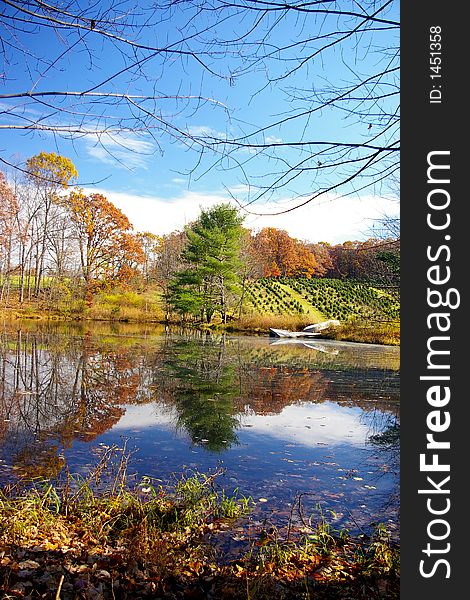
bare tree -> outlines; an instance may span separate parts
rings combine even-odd
[[[393,239],[399,242],[400,238],[400,217],[398,216],[384,215],[383,217],[375,221],[374,222],[370,230],[371,236],[382,240]]]
[[[0,300],[2,301],[8,296],[10,283],[10,276],[12,268],[12,257],[14,238],[17,232],[17,218],[19,211],[19,206],[17,197],[13,189],[8,183],[3,173],[0,171]]]
[[[378,193],[398,169],[399,143],[399,29],[397,0],[320,0],[279,2],[275,0],[163,0],[158,2],[122,0],[64,0],[0,0],[2,37],[0,49],[4,56],[3,91],[0,95],[0,129],[52,134],[56,142],[86,138],[101,152],[119,158],[121,146],[150,153],[164,150],[169,142],[176,142],[195,152],[193,176],[200,176],[210,169],[234,170],[249,192],[234,199],[256,215],[256,202],[288,195],[295,201],[272,212],[283,213],[319,198],[369,191]],[[249,122],[250,106],[264,106],[264,116],[257,122]],[[18,90],[14,73],[20,66],[26,77]],[[72,89],[68,72],[81,73]],[[212,125],[201,125],[202,114]],[[11,161],[5,153],[0,160]]]

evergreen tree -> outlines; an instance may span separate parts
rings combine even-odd
[[[174,309],[182,315],[199,315],[201,319],[209,323],[215,313],[219,313],[223,322],[226,324],[230,298],[236,295],[242,263],[240,258],[243,230],[242,226],[243,218],[238,213],[237,209],[227,204],[221,204],[207,210],[202,210],[201,214],[195,222],[186,228],[188,242],[182,254],[185,265],[183,269],[176,273],[169,287],[169,300]]]

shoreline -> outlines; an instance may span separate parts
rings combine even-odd
[[[2,308],[0,312],[0,319],[4,322],[14,323],[19,321],[32,322],[96,323],[148,325],[152,324],[167,327],[176,327],[181,326],[181,321],[169,321],[159,318],[149,318],[147,313],[138,318],[116,317],[107,316],[67,315],[57,311],[40,311],[32,312],[26,309],[24,313],[15,308]],[[376,326],[357,321],[349,321],[337,327],[326,330],[316,339],[329,339],[333,340],[384,345],[400,346],[400,330],[399,323],[382,323]],[[239,321],[231,321],[225,325],[217,323],[212,324],[186,323],[185,327],[205,332],[225,333],[235,333],[259,335],[269,335],[270,327],[279,327],[279,321],[282,325],[282,319],[277,319],[273,322],[260,325],[251,325],[251,318],[243,319]],[[293,331],[302,329],[304,325],[301,321],[297,328],[290,326]],[[291,318],[285,317],[291,322]]]
[[[0,590],[15,597],[61,598],[65,600],[87,597],[107,599],[124,598],[206,598],[239,600],[275,597],[284,600],[315,597],[320,600],[343,599],[399,598],[399,543],[393,541],[385,527],[379,524],[370,535],[350,536],[347,530],[337,529],[324,516],[331,511],[320,508],[313,522],[295,524],[292,514],[283,528],[252,522],[246,523],[254,502],[236,490],[230,494],[219,487],[217,477],[223,473],[181,475],[173,488],[167,488],[146,477],[131,489],[127,484],[128,457],[121,448],[106,448],[97,465],[81,478],[68,473],[60,480],[27,481],[23,487],[3,486],[0,490]],[[230,538],[236,544],[243,537],[243,545],[225,561],[224,541]],[[116,466],[121,467],[116,475],[112,475]]]

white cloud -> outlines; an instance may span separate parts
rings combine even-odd
[[[349,197],[340,198],[334,197],[318,203],[314,201],[302,207],[281,215],[265,216],[248,215],[245,221],[247,227],[258,230],[264,227],[274,227],[287,230],[290,235],[299,239],[317,242],[322,241],[333,243],[338,243],[349,240],[364,239],[370,236],[370,231],[374,222],[385,215],[396,216],[399,212],[399,205],[398,201],[375,196],[366,196],[361,198]],[[249,208],[255,212],[272,213],[294,205],[292,201],[283,204],[271,204],[267,206],[253,205]]]
[[[121,417],[120,421],[113,426],[113,430],[120,429],[128,429],[143,428],[155,426],[161,426],[167,429],[175,429],[178,418],[178,414],[176,409],[163,407],[157,403],[148,403],[150,404],[136,406],[132,405],[127,405],[125,414]]]
[[[368,424],[360,419],[361,411],[356,407],[343,407],[331,402],[320,403],[322,404],[302,403],[286,406],[281,413],[273,415],[241,414],[239,418],[241,430],[248,426],[250,435],[276,438],[281,442],[290,442],[313,448],[321,444],[332,445],[346,441],[352,445],[363,445],[370,431]],[[175,430],[178,422],[177,410],[155,403],[142,406],[126,406],[126,412],[118,423],[114,425],[113,430],[140,429],[156,426],[166,429]]]
[[[285,442],[293,442],[310,447],[316,447],[319,443],[330,445],[347,442],[348,444],[361,445],[366,441],[369,429],[366,423],[362,423],[359,418],[362,411],[356,407],[343,407],[331,402],[327,402],[319,404],[310,403],[289,405],[283,409],[281,413],[274,415],[259,415],[253,414],[242,417],[242,424],[250,426],[250,434],[262,437],[270,436]]]
[[[93,135],[86,138],[86,151],[90,157],[106,164],[129,169],[142,168],[146,168],[149,157],[153,155],[155,147],[153,143],[146,139],[125,134],[102,134],[100,135]]]
[[[227,197],[217,194],[200,194],[195,192],[185,191],[171,200],[156,196],[144,196],[93,188],[84,190],[88,193],[100,193],[104,195],[125,213],[137,231],[147,231],[158,234],[166,234],[176,230],[182,230],[184,226],[193,221],[199,216],[201,208],[208,208],[216,204],[227,201]]]
[[[268,144],[277,144],[282,143],[283,140],[282,139],[272,135],[270,135],[266,137],[265,142]]]
[[[292,236],[302,240],[315,242],[324,241],[332,243],[340,243],[347,240],[366,239],[369,235],[374,219],[379,219],[385,214],[398,215],[399,206],[397,201],[371,196],[360,198],[339,198],[320,204],[311,203],[289,213],[277,216],[258,216],[246,215],[245,226],[257,230],[268,226],[286,230]],[[125,213],[138,231],[148,231],[158,234],[164,234],[183,229],[185,225],[196,219],[200,213],[201,208],[208,208],[222,202],[231,202],[228,194],[221,192],[203,193],[186,190],[170,199],[156,196],[144,196],[100,189],[89,189],[87,193],[96,192],[103,194]],[[267,206],[257,205],[250,207],[258,212],[274,210],[275,206],[271,204]]]
[[[216,130],[209,126],[201,125],[192,125],[194,126],[189,126],[187,130],[189,134],[194,137],[210,137],[220,139],[226,139],[226,134],[222,132]]]

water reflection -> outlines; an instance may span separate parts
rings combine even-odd
[[[154,381],[159,397],[163,403],[176,409],[178,416],[176,424],[187,432],[194,444],[204,444],[209,451],[220,452],[237,443],[238,439],[235,431],[239,424],[235,416],[237,409],[234,401],[240,393],[239,373],[227,350],[224,336],[215,340],[208,335],[198,339],[174,339],[167,337],[162,349],[162,355],[157,358],[154,373]]]
[[[300,344],[272,344],[265,338],[206,335],[157,331],[102,327],[98,330],[68,326],[4,327],[1,337],[0,372],[0,479],[10,481],[15,473],[52,477],[62,469],[65,455],[74,471],[91,462],[91,449],[99,443],[119,443],[123,436],[133,441],[139,450],[138,473],[164,478],[186,466],[207,471],[223,462],[230,482],[250,495],[269,497],[269,507],[285,505],[296,491],[309,491],[314,498],[361,510],[365,519],[393,503],[396,511],[399,461],[399,349],[323,341],[310,347]]]
[[[146,386],[141,357],[138,353],[128,350],[106,349],[96,344],[90,332],[80,337],[70,338],[54,334],[23,332],[20,328],[14,337],[4,332],[1,345],[0,436],[4,443],[4,451],[10,458],[12,466],[20,469],[26,474],[50,476],[56,474],[62,466],[60,447],[70,447],[74,440],[93,440],[118,422],[125,412],[124,405],[147,402],[151,399],[151,390]]]

